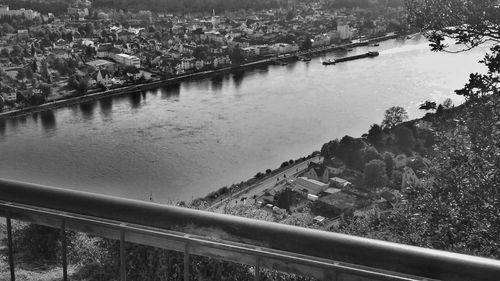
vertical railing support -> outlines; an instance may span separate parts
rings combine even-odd
[[[63,277],[63,281],[67,281],[68,280],[67,267],[67,248],[66,229],[66,224],[64,219],[61,224],[61,232],[62,252],[62,257]]]
[[[122,281],[126,281],[126,268],[125,241],[125,231],[123,230],[121,230],[120,235],[120,280]]]
[[[15,281],[15,272],[14,263],[13,248],[12,233],[11,216],[9,211],[7,211],[6,214],[7,233],[8,239],[8,246],[9,264],[11,280],[11,281]]]
[[[184,281],[189,281],[190,279],[190,260],[189,247],[189,243],[186,239],[184,253]]]
[[[255,272],[254,279],[256,281],[260,281],[260,258],[258,255],[256,258],[255,268]]]

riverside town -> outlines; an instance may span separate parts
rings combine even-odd
[[[315,53],[338,49],[347,49],[360,45],[365,45],[398,36],[405,36],[409,29],[402,19],[402,7],[395,2],[384,9],[349,9],[339,4],[340,8],[335,9],[335,3],[284,1],[283,6],[260,10],[242,10],[223,13],[214,9],[209,13],[196,12],[192,13],[158,13],[148,10],[128,10],[107,8],[106,1],[93,6],[90,0],[68,1],[66,10],[53,3],[55,11],[46,13],[34,10],[37,5],[19,7],[23,1],[15,2],[17,9],[3,4],[0,9],[2,25],[0,47],[1,83],[2,87],[0,109],[8,114],[23,112],[18,110],[97,93],[104,95],[142,90],[170,83],[176,80],[210,75],[217,72],[227,72],[239,68],[277,63],[285,65],[288,60],[306,59]],[[51,7],[51,1],[41,1],[38,5],[49,11]]]
[[[0,0],[0,280],[98,280],[203,281],[214,280],[295,281],[464,280],[500,280],[500,0],[7,0]]]

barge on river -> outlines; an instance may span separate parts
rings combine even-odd
[[[329,65],[342,62],[354,60],[364,58],[371,57],[375,57],[379,55],[379,52],[373,51],[371,51],[363,54],[350,56],[345,57],[336,59],[330,59],[323,61],[322,62],[323,65]]]

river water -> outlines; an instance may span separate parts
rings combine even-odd
[[[432,53],[423,37],[417,37],[407,40],[392,40],[381,42],[379,47],[359,47],[348,55],[374,50],[380,51],[380,56],[328,66],[321,65],[321,57],[315,57],[310,63],[297,62],[284,66],[271,66],[194,81],[189,81],[148,92],[119,96],[8,120],[0,121],[0,177],[145,200],[152,196],[154,201],[164,203],[174,200],[188,200],[202,196],[223,186],[250,178],[258,172],[279,166],[284,160],[295,159],[319,149],[324,142],[347,135],[359,136],[367,131],[371,123],[381,123],[385,109],[397,105],[405,107],[411,118],[423,116],[417,105],[426,99],[441,102],[450,96],[457,104],[462,101],[452,92],[467,81],[469,72],[484,71],[484,67],[478,63],[487,48],[459,54]],[[327,54],[329,58],[347,55],[341,51]]]

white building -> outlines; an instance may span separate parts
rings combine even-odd
[[[325,190],[329,187],[329,184],[320,182],[312,179],[309,179],[304,177],[300,177],[295,180],[295,184],[306,189],[307,189],[309,194],[315,195]]]
[[[40,16],[40,13],[32,10],[27,10],[23,9],[17,10],[10,10],[8,5],[1,5],[0,8],[0,17],[11,16],[23,16],[27,19],[31,20],[35,18]]]
[[[337,26],[337,30],[339,33],[340,39],[343,40],[351,39],[353,35],[353,31],[351,29],[348,24],[343,24],[339,23]]]
[[[0,93],[1,96],[7,101],[15,102],[17,98],[17,96],[16,92],[9,92],[5,93]]]
[[[112,54],[111,57],[113,59],[118,63],[129,66],[133,66],[137,68],[140,68],[140,59],[137,57],[121,53],[122,54]]]

